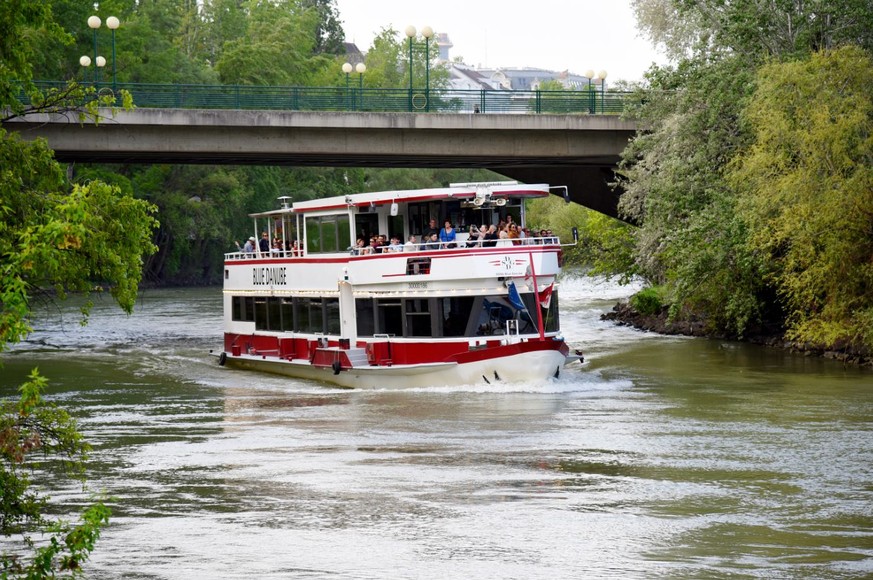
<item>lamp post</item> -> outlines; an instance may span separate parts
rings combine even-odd
[[[607,71],[602,70],[598,72],[597,77],[600,81],[601,89],[601,113],[605,113],[604,100],[605,84],[605,80],[607,77]]]
[[[96,65],[98,56],[97,51],[97,30],[101,25],[101,19],[95,15],[91,15],[87,20],[88,27],[92,29],[93,33],[93,61]],[[97,69],[95,69],[94,80],[96,84],[98,77]],[[82,61],[80,58],[80,65]]]
[[[93,58],[83,56],[80,60],[80,64],[86,68],[93,63],[96,66],[94,76],[94,80],[95,84],[99,82],[100,73],[100,69],[106,65],[106,59],[98,54],[97,30],[101,27],[102,22],[99,16],[93,15],[87,19],[88,27],[92,29],[93,33]],[[116,75],[117,71],[116,64],[115,31],[120,25],[119,19],[115,16],[111,16],[106,19],[106,26],[111,30],[112,36],[113,86],[113,92],[116,88]],[[87,64],[84,63],[87,59]]]
[[[366,66],[362,61],[355,66],[355,70],[359,75],[359,109],[363,109],[363,75],[366,70]]]
[[[349,62],[345,62],[342,66],[342,70],[345,74],[346,80],[346,86],[347,106],[350,110],[351,106],[351,99],[349,89],[349,76],[353,69],[353,66]]]
[[[84,71],[83,74],[84,82],[87,82],[87,69],[91,66],[92,60],[88,55],[82,55],[79,60],[79,64],[83,67]]]
[[[109,16],[106,21],[107,27],[111,30],[112,48],[112,61],[113,65],[112,69],[113,81],[113,92],[116,92],[116,83],[117,79],[116,54],[115,31],[120,26],[120,22],[118,18],[114,16]]]
[[[591,85],[593,79],[595,75],[594,71],[592,69],[588,69],[584,74],[588,81],[588,87],[587,85],[589,104],[589,113],[591,114],[595,113],[595,107]]]
[[[417,34],[417,30],[414,26],[410,25],[405,28],[405,33],[408,38],[409,50],[409,110],[412,111],[415,106],[413,95],[413,49],[415,44],[414,40]],[[424,26],[421,31],[422,37],[424,38],[426,83],[425,92],[425,100],[424,107],[425,111],[429,111],[429,70],[430,66],[429,57],[429,44],[430,40],[434,35],[433,29],[429,26]]]

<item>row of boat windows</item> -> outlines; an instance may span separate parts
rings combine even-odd
[[[537,332],[537,320],[535,299],[532,293],[520,294],[526,308],[518,309],[502,295],[465,297],[403,298],[368,298],[355,300],[358,336],[373,336],[379,334],[407,337],[468,337],[498,335],[516,330],[523,334]],[[232,320],[254,322],[257,330],[322,334],[337,336],[341,334],[339,303],[337,298],[286,297],[288,298],[237,296],[232,298]],[[541,309],[545,332],[559,331],[558,296],[555,290],[548,308]]]

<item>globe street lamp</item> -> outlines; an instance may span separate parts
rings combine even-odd
[[[405,28],[405,33],[408,38],[409,48],[409,72],[410,76],[409,83],[409,110],[411,111],[415,108],[423,108],[421,107],[415,107],[413,92],[413,56],[414,40],[417,34],[416,28],[410,25]],[[434,35],[433,29],[429,26],[423,26],[421,33],[424,39],[426,80],[424,109],[429,112],[429,70],[430,66],[429,57],[429,44],[430,40]]]
[[[97,56],[96,61],[96,71],[97,83],[100,79],[100,72],[102,68],[106,65],[106,59],[102,56]]]
[[[79,63],[84,69],[83,77],[87,83],[87,69],[91,66],[92,60],[88,55],[84,55],[79,58]]]
[[[584,74],[588,81],[587,90],[588,88],[589,106],[589,113],[594,115],[595,111],[595,106],[591,84],[595,74],[592,69],[588,69]]]
[[[598,72],[597,77],[600,81],[601,89],[601,113],[605,112],[604,94],[605,88],[605,80],[607,77],[607,71],[602,70]]]
[[[113,81],[113,91],[116,91],[116,75],[117,71],[116,64],[116,54],[115,33],[116,29],[120,26],[120,22],[118,18],[114,16],[109,16],[106,21],[107,27],[111,30],[112,46],[112,59],[113,65],[112,69]]]
[[[87,19],[87,23],[89,27],[93,30],[93,61],[96,65],[97,57],[98,57],[97,50],[97,30],[101,25],[101,20],[97,15],[92,15]],[[95,69],[94,79],[96,84],[97,80],[97,70]],[[81,64],[81,58],[80,61]]]
[[[363,109],[363,75],[366,70],[366,66],[362,61],[355,66],[355,70],[359,75],[359,91],[360,109]]]
[[[349,76],[353,69],[353,66],[349,62],[345,62],[342,66],[342,70],[344,74],[345,72],[346,84],[347,107],[351,109],[351,99],[349,89]]]

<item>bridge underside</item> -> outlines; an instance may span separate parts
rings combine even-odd
[[[529,183],[548,183],[555,186],[567,186],[570,201],[612,217],[618,217],[618,202],[622,192],[610,185],[614,180],[618,158],[584,159],[575,160],[561,159],[524,158],[498,159],[486,157],[476,158],[443,158],[418,156],[413,158],[387,157],[383,155],[288,155],[252,154],[214,155],[169,154],[155,155],[131,154],[119,151],[101,153],[98,159],[91,155],[78,152],[56,151],[56,158],[61,162],[68,163],[177,164],[294,166],[305,167],[341,167],[487,169],[511,179]]]
[[[279,112],[159,110],[140,109],[130,113],[124,112],[95,126],[52,117],[23,119],[4,123],[4,128],[19,131],[25,140],[44,136],[60,162],[77,163],[271,165],[343,167],[446,168],[484,168],[518,181],[568,187],[569,200],[615,218],[620,192],[610,187],[620,154],[637,127],[611,116],[416,115],[283,113]]]

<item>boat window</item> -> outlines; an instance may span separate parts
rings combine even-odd
[[[324,300],[326,323],[326,333],[330,335],[339,335],[341,331],[340,327],[341,323],[340,318],[340,314],[339,299],[335,298],[328,298]]]
[[[543,323],[545,332],[556,332],[560,330],[559,317],[559,306],[558,291],[556,288],[552,293],[550,303],[548,309],[543,309]]]
[[[399,336],[403,336],[403,329],[402,306],[399,299],[378,299],[377,303],[376,334],[389,334]]]
[[[358,336],[373,336],[375,332],[374,299],[367,298],[365,299],[356,299],[355,302],[357,326],[357,332]]]
[[[388,217],[388,235],[389,239],[394,236],[398,237],[399,240],[403,241],[407,238],[404,234],[404,216],[400,215]]]
[[[232,301],[232,320],[237,321],[255,321],[254,310],[254,297],[233,296]]]
[[[442,336],[448,337],[471,336],[475,335],[475,332],[468,333],[468,328],[475,330],[475,324],[471,324],[470,315],[473,311],[474,297],[449,297],[438,299],[440,320],[442,321]]]
[[[420,257],[418,258],[408,258],[407,263],[406,274],[409,275],[430,274],[431,257]]]
[[[443,213],[440,202],[423,202],[421,203],[413,203],[409,204],[409,211],[408,215],[409,219],[409,233],[419,236],[428,228],[430,219],[433,218],[437,223],[437,228],[442,226]]]
[[[321,252],[320,225],[320,219],[316,217],[307,217],[305,221],[307,253],[317,253]]]
[[[282,323],[282,330],[288,332],[293,331],[295,327],[294,310],[294,302],[293,298],[281,298],[280,308]]]
[[[406,327],[403,336],[420,337],[434,336],[432,329],[429,299],[406,299],[404,303],[406,318]]]
[[[299,298],[297,303],[298,305],[298,319],[299,327],[295,331],[305,333],[324,333],[324,326],[323,303],[321,298]]]
[[[478,319],[475,324],[475,335],[495,335],[504,334],[507,320],[515,319],[519,321],[519,332],[528,333],[537,332],[536,306],[533,293],[520,293],[525,309],[519,309],[510,303],[506,295],[494,295],[481,297],[481,305],[478,309]]]
[[[261,330],[269,330],[267,299],[266,297],[255,297],[255,301],[254,305],[255,309],[255,321],[256,329]]]
[[[366,213],[368,214],[357,214],[355,217],[355,226],[356,238],[361,238],[365,241],[365,245],[369,243],[371,237],[378,234],[378,215]]]
[[[305,218],[307,253],[320,253],[345,252],[351,245],[351,238],[348,215],[314,216]]]

